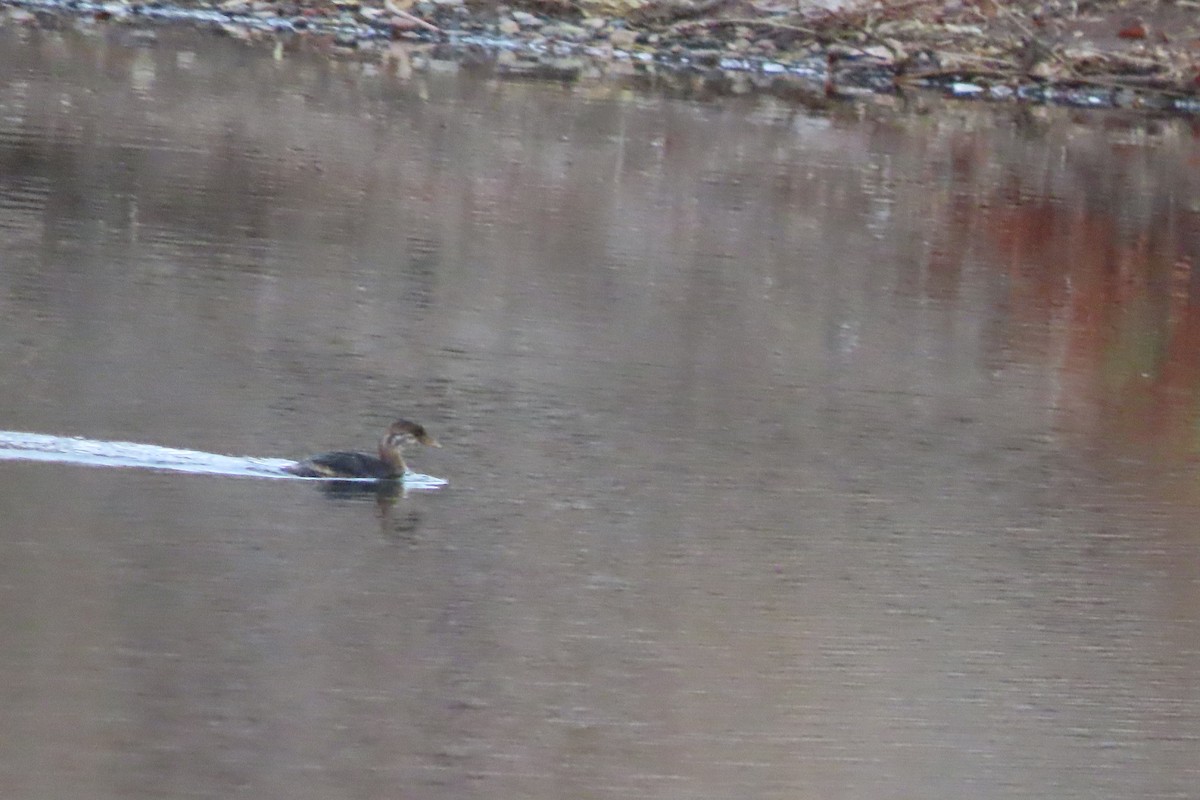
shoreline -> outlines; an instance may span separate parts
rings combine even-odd
[[[928,24],[919,17],[934,6],[922,1],[891,5],[871,19],[852,9],[813,11],[803,25],[782,14],[747,16],[724,0],[694,5],[639,6],[621,14],[581,14],[578,6],[562,5],[558,12],[531,12],[504,6],[472,6],[458,0],[367,5],[354,0],[327,3],[236,0],[184,4],[33,0],[0,0],[0,25],[33,27],[80,26],[147,28],[181,25],[215,32],[254,45],[274,48],[277,58],[300,48],[384,65],[387,69],[411,70],[424,54],[468,64],[486,62],[504,77],[565,82],[610,73],[707,80],[714,94],[771,94],[815,109],[858,97],[923,90],[954,98],[1200,115],[1200,35],[1184,24],[1173,41],[1142,21],[1120,23],[1136,10],[1112,4],[1113,13],[1028,22],[1013,5],[993,14],[988,25],[951,21],[981,14],[975,7]]]

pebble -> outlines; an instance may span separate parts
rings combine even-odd
[[[511,18],[524,28],[539,28],[544,24],[543,20],[532,14],[521,11],[515,11],[510,14]]]
[[[635,44],[637,37],[636,32],[623,28],[619,28],[612,31],[608,34],[608,39],[613,46],[620,48],[629,48]]]
[[[547,24],[541,28],[541,33],[547,37],[575,42],[582,41],[592,34],[582,27],[568,23]]]
[[[358,31],[354,29],[343,28],[336,31],[333,42],[337,46],[352,49],[357,48],[359,40]]]

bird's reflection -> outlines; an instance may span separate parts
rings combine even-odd
[[[321,489],[326,495],[334,499],[345,500],[374,497],[379,502],[394,504],[405,492],[403,480],[393,479],[373,481],[351,480],[335,480],[321,481]]]
[[[421,517],[415,509],[408,508],[406,513],[397,514],[396,509],[399,501],[408,494],[402,479],[390,479],[371,482],[352,480],[331,480],[322,482],[321,490],[327,497],[340,501],[359,501],[373,499],[380,519],[382,533],[386,536],[411,535],[418,529]]]

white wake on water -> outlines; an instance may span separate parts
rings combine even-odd
[[[13,431],[0,431],[0,460],[21,460],[80,464],[85,465],[152,469],[202,474],[296,480],[325,481],[330,479],[299,478],[283,471],[295,463],[292,459],[226,455],[131,442],[94,440],[78,437],[68,437]],[[434,489],[448,484],[444,479],[410,471],[403,476],[405,489]],[[370,484],[373,479],[350,479]]]

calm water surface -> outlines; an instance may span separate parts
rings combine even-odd
[[[446,447],[412,454],[413,467],[450,480],[441,491],[395,495],[320,490],[311,483],[19,459],[0,460],[0,797],[93,798],[1186,798],[1200,787],[1200,280],[1200,146],[1188,124],[982,106],[911,109],[899,100],[815,117],[763,99],[711,104],[636,94],[616,83],[519,84],[441,68],[412,74],[270,54],[201,35],[147,43],[116,30],[87,35],[0,30],[0,429],[272,459],[371,444],[398,413],[424,421]]]

